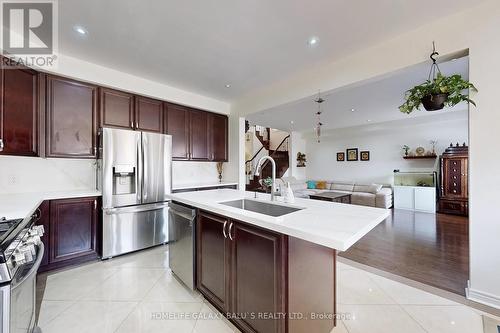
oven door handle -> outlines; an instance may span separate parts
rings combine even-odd
[[[14,281],[14,282],[11,286],[12,290],[16,289],[16,288],[24,283],[32,274],[36,274],[37,271],[40,265],[43,258],[44,252],[44,245],[45,244],[41,243],[38,245],[38,249],[37,258],[35,262],[27,274],[19,281]]]

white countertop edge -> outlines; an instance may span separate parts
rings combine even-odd
[[[0,217],[5,217],[9,219],[25,218],[29,217],[33,214],[43,201],[47,200],[66,199],[86,197],[97,197],[102,195],[100,191],[94,190],[73,190],[69,191],[59,191],[37,192],[14,193],[8,194],[0,194]]]
[[[341,252],[348,250],[351,246],[364,236],[376,226],[390,215],[389,210],[382,215],[350,237],[349,240],[344,242],[331,239],[331,238],[308,233],[304,231],[292,227],[288,227],[284,224],[280,224],[280,218],[272,217],[249,211],[244,211],[240,209],[228,206],[223,206],[219,204],[211,204],[209,205],[184,198],[180,198],[173,193],[169,199],[210,212],[238,220],[273,231],[274,231],[330,248],[334,249]],[[303,208],[300,204],[285,204],[287,206]],[[283,204],[278,202],[274,204]],[[263,200],[256,199],[260,201],[267,201]],[[238,197],[233,200],[238,200]],[[247,198],[254,200],[253,198]]]
[[[181,190],[188,189],[201,188],[214,187],[218,187],[234,185],[238,185],[238,181],[224,181],[221,183],[217,182],[205,183],[198,183],[174,185],[171,190]]]

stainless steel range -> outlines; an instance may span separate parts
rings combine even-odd
[[[35,314],[36,274],[44,254],[44,247],[40,237],[44,234],[43,226],[35,226],[34,224],[40,215],[36,213],[29,218],[12,220],[0,219],[0,333],[21,333],[32,332],[35,327]]]

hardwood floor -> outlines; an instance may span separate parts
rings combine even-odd
[[[401,210],[393,210],[392,215],[375,228],[347,251],[338,255],[357,262],[420,282],[465,296],[465,289],[469,275],[469,230],[467,217],[442,214],[435,214],[423,213]]]

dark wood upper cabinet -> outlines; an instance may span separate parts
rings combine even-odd
[[[190,114],[190,158],[192,160],[210,160],[210,147],[209,122],[209,113],[207,112],[195,110],[190,110],[189,114]]]
[[[50,201],[50,255],[49,260],[51,264],[83,257],[97,257],[97,246],[98,198],[94,197],[81,198],[54,200]]]
[[[135,129],[139,130],[159,133],[163,133],[163,116],[164,112],[163,107],[163,102],[158,100],[153,99],[140,96],[135,96]]]
[[[232,262],[231,266],[232,270],[232,307],[230,312],[236,314],[235,318],[239,325],[243,327],[245,332],[285,332],[286,323],[284,318],[273,320],[243,316],[249,313],[262,313],[277,314],[286,312],[286,265],[285,240],[286,236],[232,220],[231,230],[232,246]]]
[[[228,116],[211,113],[209,115],[210,125],[209,123],[210,135],[210,142],[211,146],[210,159],[212,161],[228,161]]]
[[[97,137],[97,86],[55,76],[47,76],[46,89],[46,114],[47,118],[46,127],[46,156],[53,157],[96,158],[97,154],[97,149],[96,145]]]
[[[189,159],[189,110],[185,107],[170,103],[166,103],[165,126],[165,133],[171,135],[172,135],[172,156],[174,160],[185,160]]]
[[[0,142],[0,154],[10,155],[35,156],[39,156],[39,134],[38,127],[41,113],[39,104],[40,100],[39,86],[40,76],[36,71],[26,68],[6,68],[0,64]]]
[[[228,239],[224,235],[229,224],[227,219],[214,215],[203,212],[199,212],[198,216],[196,232],[197,240],[196,244],[197,276],[197,288],[214,304],[222,311],[229,311],[230,307],[230,244]]]
[[[135,95],[115,90],[106,88],[100,88],[100,127],[112,127],[126,129],[134,129],[134,96]]]

